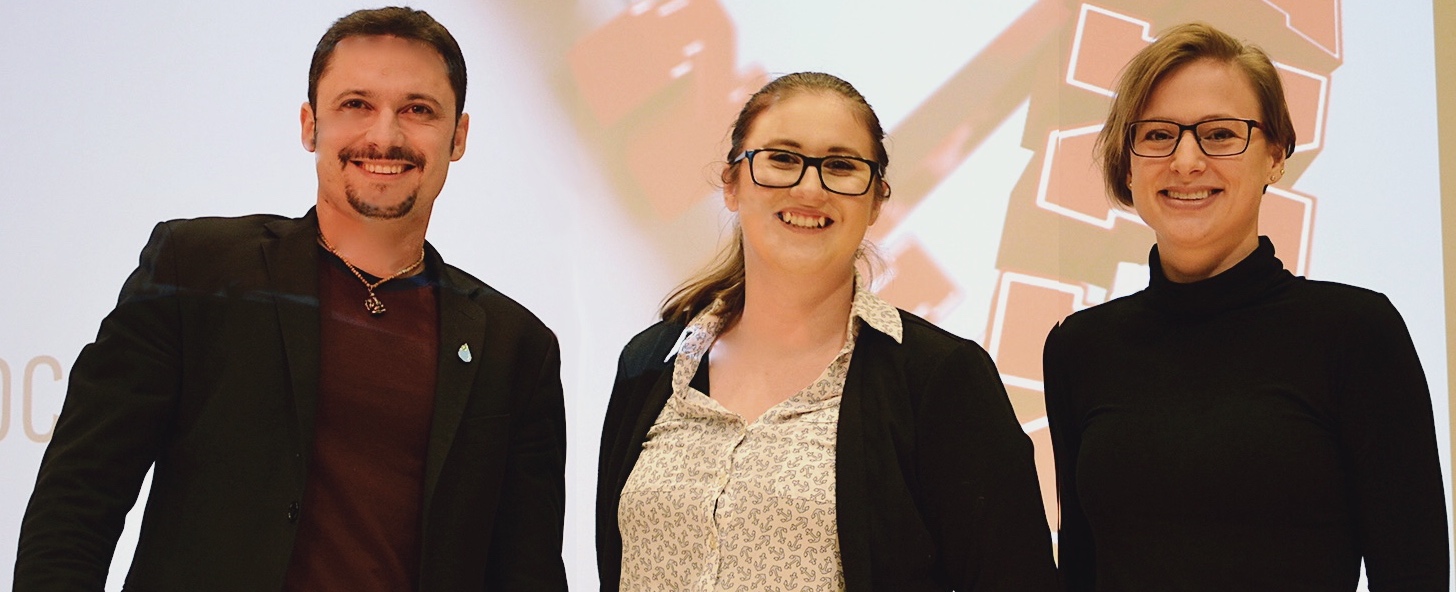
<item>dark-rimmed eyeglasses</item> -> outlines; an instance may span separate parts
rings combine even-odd
[[[1143,157],[1158,158],[1170,156],[1175,152],[1185,132],[1192,132],[1197,144],[1205,155],[1213,157],[1234,156],[1244,153],[1249,145],[1253,129],[1260,128],[1260,124],[1255,120],[1232,118],[1215,118],[1187,125],[1165,120],[1141,120],[1128,123],[1128,138],[1132,154]]]
[[[752,180],[757,185],[770,188],[786,188],[799,185],[807,167],[816,167],[823,188],[833,193],[850,196],[863,195],[869,191],[875,178],[882,174],[879,163],[856,157],[835,155],[822,157],[811,157],[791,151],[778,149],[756,149],[746,151],[729,163],[736,164],[747,158]]]

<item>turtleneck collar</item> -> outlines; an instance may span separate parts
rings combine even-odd
[[[1249,304],[1294,278],[1275,255],[1274,246],[1267,236],[1260,236],[1258,248],[1234,266],[1210,278],[1189,283],[1179,283],[1169,280],[1163,272],[1157,245],[1153,246],[1149,255],[1150,283],[1145,293],[1150,306],[1165,313],[1181,316],[1208,316]]]

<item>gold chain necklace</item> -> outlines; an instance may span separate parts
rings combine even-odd
[[[365,285],[368,296],[364,302],[365,309],[372,315],[377,316],[386,312],[386,308],[376,295],[374,291],[377,287],[418,267],[424,261],[425,253],[422,245],[419,258],[413,263],[389,276],[372,283],[366,280],[360,270],[334,248],[320,231],[318,236],[321,244],[327,250],[340,259],[359,281]]]

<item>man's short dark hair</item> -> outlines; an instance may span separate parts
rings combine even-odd
[[[457,120],[463,112],[466,89],[466,67],[460,47],[448,30],[424,11],[403,7],[388,7],[384,8],[359,10],[337,20],[320,39],[313,54],[309,72],[307,96],[310,106],[317,112],[317,89],[318,81],[330,63],[332,54],[338,43],[348,37],[387,35],[423,42],[433,47],[444,59],[450,84],[455,94],[455,113]]]

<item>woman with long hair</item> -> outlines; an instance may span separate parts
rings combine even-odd
[[[598,490],[598,564],[603,590],[1047,590],[1055,584],[1050,544],[1029,442],[1014,415],[993,363],[980,347],[887,304],[869,291],[855,268],[864,237],[891,191],[883,176],[888,162],[880,123],[865,99],[850,84],[827,74],[799,73],[775,79],[750,98],[735,122],[722,179],[725,204],[737,217],[733,241],[716,266],[685,284],[661,307],[662,320],[635,337],[623,350],[602,437]]]

